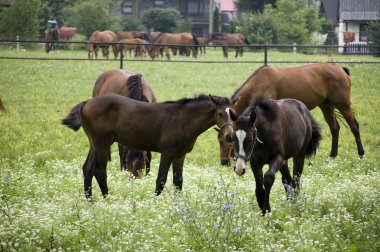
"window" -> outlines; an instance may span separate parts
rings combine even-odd
[[[165,4],[165,1],[163,0],[155,0],[154,3],[154,7],[159,7],[163,8]]]
[[[121,12],[124,14],[131,14],[133,9],[133,5],[132,0],[124,0],[121,5]]]
[[[359,41],[362,42],[366,42],[367,40],[367,28],[366,24],[360,24],[359,29]]]
[[[202,1],[188,1],[187,6],[187,13],[189,14],[193,14],[198,15],[203,14],[204,6],[204,2]]]

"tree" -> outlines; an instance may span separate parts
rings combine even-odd
[[[308,7],[305,0],[278,0],[276,9],[271,6],[273,5],[266,5],[262,13],[260,12],[252,13],[246,13],[243,15],[242,26],[242,31],[245,36],[248,37],[248,40],[254,43],[270,43],[293,44],[291,43],[304,44],[310,42],[310,36],[312,32],[319,31],[321,30],[321,23],[318,17],[318,9],[313,5]]]
[[[153,8],[146,10],[142,19],[142,24],[145,25],[148,30],[153,29],[154,31],[167,32],[174,32],[177,28],[178,23],[181,19],[180,14],[176,9],[170,8]]]
[[[109,12],[109,7],[110,1],[96,0],[83,0],[72,6],[64,8],[63,13],[64,22],[68,25],[77,27],[79,33],[88,37],[96,30],[105,30],[112,29],[116,22],[112,17]]]
[[[373,48],[369,49],[376,53],[375,54],[376,56],[380,56],[380,21],[376,20],[378,21],[373,21],[369,23],[368,28],[368,41],[371,47]],[[380,18],[380,13],[378,15]]]
[[[219,8],[216,7],[213,13],[213,32],[220,32],[220,13]]]
[[[42,15],[42,4],[41,0],[13,0],[11,5],[8,9],[4,9],[0,18],[0,33],[4,36],[14,37],[18,35],[27,38],[39,38],[39,31],[41,27]]]
[[[235,0],[234,3],[238,10],[242,12],[262,12],[264,9],[265,5],[269,4],[273,7],[275,7],[276,0]]]

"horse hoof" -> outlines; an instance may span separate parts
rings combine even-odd
[[[330,162],[336,158],[337,157],[330,157],[332,156],[328,157],[325,161],[326,164],[330,163]]]

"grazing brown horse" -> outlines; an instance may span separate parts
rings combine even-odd
[[[45,49],[46,53],[48,53],[52,50],[56,49],[55,47],[59,48],[58,47],[58,43],[60,39],[60,34],[59,29],[47,29],[45,33]]]
[[[108,194],[106,167],[111,144],[115,141],[131,148],[160,152],[161,156],[155,191],[156,195],[161,194],[167,179],[168,172],[171,165],[173,166],[173,185],[181,191],[183,180],[183,166],[186,154],[192,150],[198,136],[211,127],[216,124],[221,128],[225,136],[231,138],[234,132],[231,119],[235,115],[230,108],[231,104],[229,99],[225,97],[203,95],[192,99],[182,99],[176,102],[154,103],[142,102],[114,94],[101,95],[78,104],[72,108],[67,117],[62,120],[62,124],[71,128],[75,131],[82,127],[89,140],[90,146],[89,152],[83,167],[85,195],[90,198],[92,194],[92,179],[94,175],[104,196]]]
[[[218,45],[222,46],[224,58],[228,58],[228,49],[230,48],[234,48],[236,52],[235,57],[235,58],[239,56],[242,57],[243,55],[244,47],[242,46],[246,45],[244,44],[249,45],[249,41],[245,38],[243,34],[239,33],[235,33],[231,34],[227,33],[211,33],[211,38],[209,42],[214,45]]]
[[[246,112],[237,119],[236,124],[236,131],[234,137],[234,147],[236,151],[235,155],[237,158],[235,169],[236,174],[240,176],[245,173],[246,166],[246,162],[249,161],[256,181],[256,196],[258,204],[261,209],[263,214],[271,212],[271,208],[269,202],[270,192],[275,179],[275,172],[280,171],[282,175],[282,182],[288,194],[295,190],[299,191],[299,183],[303,170],[305,158],[315,154],[322,136],[319,125],[315,122],[307,108],[303,103],[293,99],[289,99],[275,100],[258,98],[247,108]],[[293,176],[290,175],[288,164],[289,158],[293,158]],[[265,164],[269,165],[268,171],[263,175],[262,169]]]
[[[118,42],[116,35],[114,32],[107,30],[105,31],[95,31],[91,36],[89,40],[88,47],[88,58],[91,59],[93,58],[93,54],[95,54],[95,58],[97,59],[98,53],[99,48],[102,48],[103,54],[103,56],[107,58],[108,60],[109,54],[109,47],[112,46],[115,60],[118,56],[117,44],[112,44],[112,42]]]
[[[102,73],[97,79],[93,91],[93,97],[110,93],[113,93],[125,96],[139,101],[150,102],[156,102],[156,99],[149,83],[146,79],[137,74],[123,70],[117,69],[113,69]],[[148,175],[150,170],[151,152],[133,149],[119,144],[120,165],[122,171],[128,170],[137,179],[145,166],[146,169],[146,175]]]
[[[253,98],[261,96],[274,99],[292,98],[303,102],[309,110],[319,107],[323,114],[326,121],[329,126],[332,137],[332,142],[330,155],[330,159],[335,158],[338,153],[339,125],[335,113],[335,108],[341,113],[348,124],[355,138],[357,146],[359,157],[363,157],[364,151],[361,140],[359,128],[359,124],[355,118],[351,108],[350,92],[351,90],[351,82],[348,69],[337,65],[333,63],[317,63],[300,66],[282,68],[265,66],[260,68],[253,73],[232,96],[232,100],[234,104],[234,109],[237,115],[241,115],[248,106]],[[225,144],[220,149],[229,149],[231,145]],[[223,159],[229,159],[224,156]]]
[[[193,57],[196,58],[197,56],[198,48],[193,46],[199,44],[197,39],[195,35],[190,33],[178,33],[174,34],[170,33],[163,33],[158,36],[158,37],[154,42],[154,44],[165,44],[163,45],[153,45],[151,49],[148,51],[149,55],[153,61],[159,54],[159,51],[162,46],[168,60],[170,60],[169,47],[173,49],[183,49],[187,48],[191,50]],[[172,44],[172,46],[164,45],[166,44]]]
[[[131,57],[131,53],[134,49],[135,53],[134,57],[140,57],[145,55],[145,50],[146,52],[145,45],[146,44],[144,40],[137,38],[134,38],[130,39],[123,39],[119,41],[123,43],[123,48],[126,56],[128,50]],[[120,46],[118,44],[118,50],[120,50]]]

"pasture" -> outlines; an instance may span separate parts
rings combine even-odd
[[[236,176],[231,167],[221,166],[216,132],[211,128],[199,137],[192,152],[185,158],[183,192],[174,193],[170,169],[166,188],[158,198],[154,193],[160,154],[153,153],[150,176],[139,180],[131,180],[127,174],[120,172],[116,143],[112,148],[112,160],[108,164],[109,197],[103,199],[97,183],[93,181],[93,199],[90,203],[84,198],[82,166],[88,152],[88,141],[83,131],[75,132],[61,125],[60,120],[65,117],[72,106],[91,97],[95,79],[103,72],[119,66],[118,61],[49,61],[0,59],[0,95],[7,112],[0,112],[0,251],[40,251],[44,250],[105,251],[380,251],[380,164],[378,154],[380,143],[379,127],[380,123],[380,73],[378,64],[344,64],[350,69],[352,81],[351,98],[355,114],[360,126],[362,141],[366,152],[363,159],[358,158],[355,141],[348,127],[341,124],[338,158],[328,163],[324,162],[329,155],[331,140],[330,132],[318,108],[311,113],[322,126],[323,139],[315,157],[306,161],[300,195],[287,200],[278,172],[271,194],[272,215],[262,217],[255,196],[253,175],[250,171],[242,177]],[[202,93],[229,97],[261,64],[242,63],[207,64],[127,61],[124,65],[125,69],[142,75],[149,80],[158,101],[176,100]],[[42,51],[22,52],[10,51],[0,48],[1,56],[66,57],[87,57],[86,52],[54,52],[48,55]],[[293,54],[280,53],[271,55],[272,59],[295,59]],[[221,51],[209,51],[208,57],[222,59]],[[334,56],[350,62],[359,59],[352,56]],[[300,59],[312,60],[314,56],[297,54]],[[329,60],[332,56],[315,56],[315,60]],[[263,55],[252,53],[252,57],[261,59]]]

